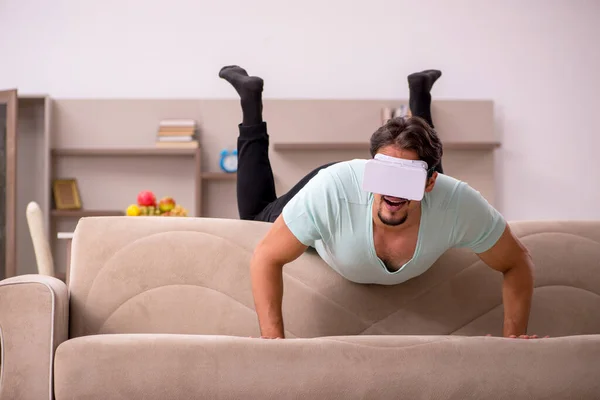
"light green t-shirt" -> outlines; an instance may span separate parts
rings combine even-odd
[[[488,203],[480,193],[464,182],[443,174],[438,174],[434,188],[431,192],[425,194],[421,204],[421,219],[414,257],[397,271],[389,271],[377,256],[374,248],[372,210],[373,194],[362,190],[362,179],[366,160],[356,159],[335,164],[319,171],[284,207],[282,215],[287,226],[300,242],[314,248],[327,264],[345,278],[356,283],[391,285],[401,283],[424,273],[447,249],[460,247],[472,249],[476,253],[483,253],[495,244],[505,230],[506,222],[499,212]]]

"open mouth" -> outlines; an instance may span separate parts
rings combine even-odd
[[[407,199],[389,196],[383,196],[382,198],[387,207],[390,211],[396,211],[400,209],[404,206],[409,202]]]

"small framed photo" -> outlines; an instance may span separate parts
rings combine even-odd
[[[53,192],[55,205],[58,210],[76,210],[81,209],[81,201],[77,184],[76,179],[57,179],[53,181]]]

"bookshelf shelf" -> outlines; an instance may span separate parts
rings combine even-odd
[[[125,215],[124,211],[112,210],[63,210],[53,209],[51,212],[52,217],[72,217],[79,218],[83,217],[104,216],[121,216]]]
[[[289,143],[274,143],[273,149],[279,151],[319,151],[342,150],[369,150],[369,142],[341,142],[337,143],[327,142],[291,142]],[[444,149],[453,150],[491,150],[500,147],[500,142],[449,142],[447,143],[443,143]]]
[[[325,151],[330,150],[369,150],[369,142],[341,142],[337,143],[329,142],[292,142],[290,143],[276,143],[272,146],[274,150],[283,151],[287,150],[292,151],[305,150],[309,151],[316,150],[321,150]]]
[[[204,172],[206,173],[202,173],[202,179],[205,180],[236,180],[237,176],[238,175],[234,173],[216,172]]]
[[[93,147],[85,148],[58,148],[52,149],[52,155],[55,156],[193,156],[201,150],[198,148],[158,148],[149,146],[147,147],[115,147],[97,148]]]

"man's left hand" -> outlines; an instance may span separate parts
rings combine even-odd
[[[509,337],[513,335],[525,338],[531,338],[530,335],[520,335],[528,330],[528,323],[533,292],[533,262],[527,249],[512,232],[508,224],[506,226],[504,232],[494,246],[485,252],[478,254],[479,258],[491,268],[503,274],[503,285],[502,290],[504,309],[503,337]]]
[[[516,339],[542,339],[542,338],[537,336],[539,335],[520,335],[518,336],[514,335],[510,335],[509,338]],[[550,338],[549,337],[548,335],[547,335],[543,337],[543,338]]]

